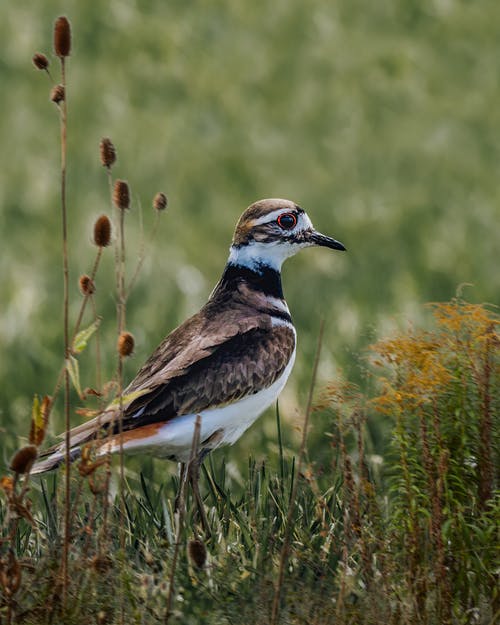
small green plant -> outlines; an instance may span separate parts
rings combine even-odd
[[[419,618],[424,622],[471,622],[473,614],[481,609],[482,602],[489,600],[493,615],[499,608],[498,581],[495,571],[495,519],[500,511],[497,491],[499,458],[493,442],[498,439],[498,417],[500,405],[499,319],[484,306],[470,304],[457,297],[452,302],[432,305],[437,328],[431,332],[412,332],[382,341],[373,346],[377,364],[389,373],[380,377],[381,392],[371,403],[394,421],[391,452],[388,465],[390,545],[396,559],[400,559],[398,585],[403,587],[409,600],[406,604],[408,617]]]

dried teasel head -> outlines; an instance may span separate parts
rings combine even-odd
[[[116,161],[116,150],[114,145],[110,139],[105,137],[100,140],[100,159],[103,166],[110,168]]]
[[[107,216],[103,214],[96,221],[94,225],[94,242],[96,246],[101,247],[106,247],[110,244],[111,240],[111,221]]]
[[[197,568],[203,568],[206,562],[207,557],[207,553],[205,545],[200,539],[194,539],[189,542],[188,547],[188,552],[191,559]]]
[[[32,56],[32,61],[35,67],[40,70],[47,70],[49,66],[49,62],[47,56],[42,53],[35,53],[33,57]]]
[[[79,277],[79,286],[80,290],[83,295],[92,295],[95,291],[95,284],[93,280],[88,275],[84,274]]]
[[[16,452],[13,457],[10,464],[10,469],[17,474],[24,474],[29,472],[38,455],[38,451],[36,445],[27,445]]]
[[[56,55],[62,58],[63,57],[69,56],[71,49],[71,28],[68,20],[65,16],[61,16],[56,19],[54,26],[54,48]]]
[[[168,199],[166,195],[162,192],[158,192],[155,196],[153,200],[153,208],[157,211],[162,211],[166,209],[168,205]]]
[[[135,342],[134,338],[132,334],[128,332],[122,332],[118,339],[118,352],[121,357],[125,357],[129,356],[133,353]]]
[[[50,97],[51,101],[57,104],[61,103],[65,98],[65,89],[63,85],[59,84],[54,86],[51,90]]]
[[[130,208],[130,193],[129,186],[127,182],[122,180],[116,180],[114,186],[113,197],[113,201],[117,208],[124,210]]]

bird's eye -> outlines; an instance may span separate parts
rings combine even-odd
[[[285,230],[290,230],[296,226],[297,220],[295,214],[291,213],[284,213],[277,218],[277,222],[280,227]]]

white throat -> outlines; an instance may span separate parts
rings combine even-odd
[[[253,241],[245,245],[237,247],[231,246],[228,260],[228,264],[239,265],[255,270],[262,265],[267,266],[275,270],[280,271],[284,260],[297,253],[303,246],[299,244],[286,243],[282,242],[270,243],[264,243]]]

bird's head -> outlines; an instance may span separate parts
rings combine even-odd
[[[241,216],[236,226],[230,250],[229,263],[255,268],[262,264],[279,270],[284,260],[304,248],[314,246],[322,246],[338,250],[346,250],[342,243],[315,230],[310,219],[303,209],[289,200],[272,198],[260,200],[249,206]]]

